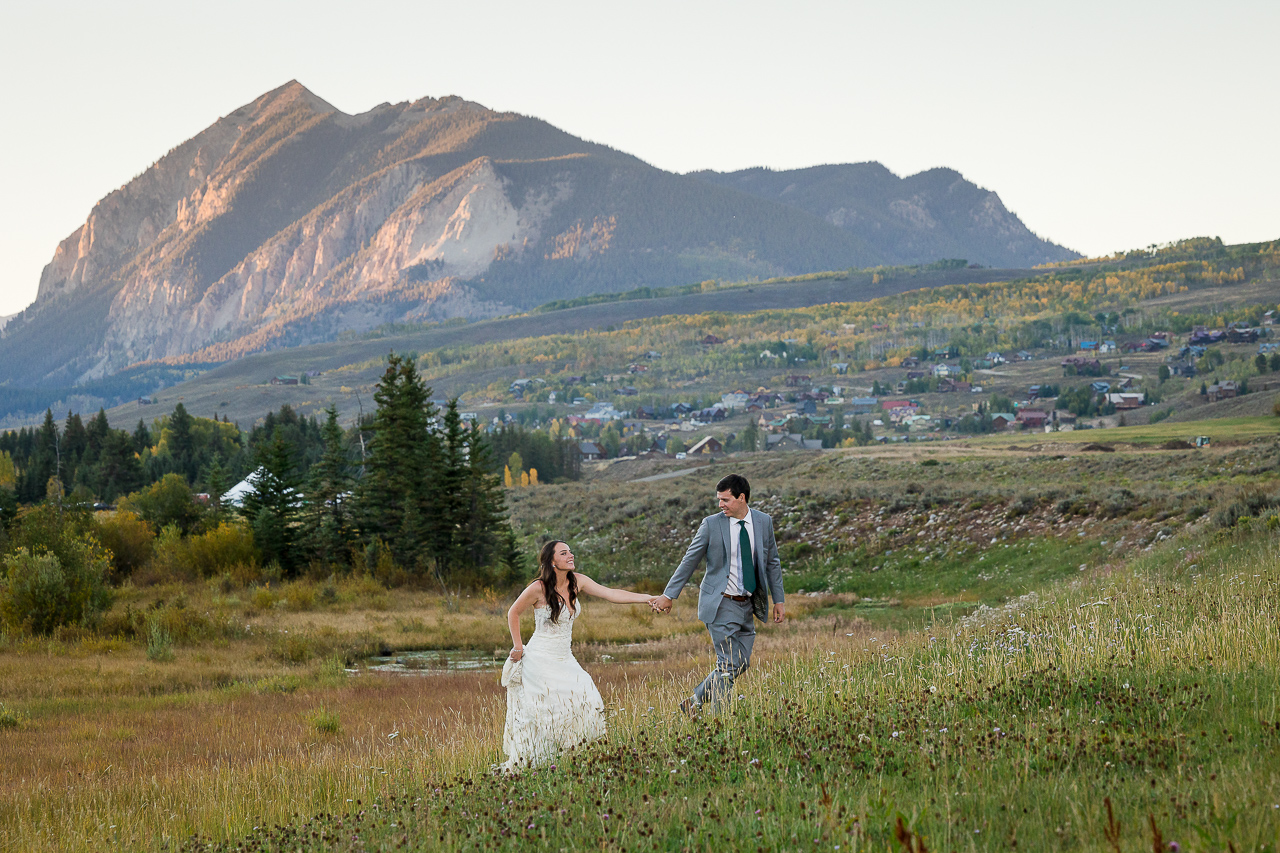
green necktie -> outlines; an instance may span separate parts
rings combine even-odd
[[[742,577],[744,589],[749,596],[756,590],[756,579],[750,540],[745,520],[740,520],[739,544],[742,569]]]

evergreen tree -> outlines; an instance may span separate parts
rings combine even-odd
[[[150,433],[144,421],[140,418],[137,426],[132,436],[132,439],[135,451],[140,454],[151,447],[153,443]]]
[[[458,410],[456,398],[449,400],[442,419],[439,466],[431,490],[433,494],[433,540],[430,552],[430,562],[438,583],[447,588],[450,575],[463,559],[466,500],[465,490],[468,484],[468,442]]]
[[[88,435],[82,420],[78,413],[69,412],[64,424],[60,452],[62,467],[60,475],[63,481],[71,486],[76,482],[76,473],[88,448]]]
[[[292,460],[293,450],[278,431],[271,441],[259,445],[255,459],[258,466],[254,474],[253,491],[244,497],[243,512],[252,527],[255,543],[267,561],[276,561],[285,576],[292,576],[298,567],[295,524],[300,500]]]
[[[460,532],[459,550],[466,562],[479,572],[492,563],[505,549],[509,549],[510,528],[505,522],[506,509],[504,492],[493,469],[492,451],[487,439],[478,427],[473,426],[466,431],[465,474]]]
[[[303,537],[307,549],[315,559],[327,564],[332,564],[341,560],[349,545],[350,521],[346,504],[351,484],[349,465],[343,431],[338,423],[336,408],[331,404],[326,410],[326,420],[322,430],[324,441],[324,455],[311,469],[303,521]]]
[[[388,356],[387,368],[374,393],[377,409],[372,420],[372,435],[367,443],[364,475],[357,492],[355,515],[359,530],[366,540],[381,539],[390,549],[394,558],[403,567],[419,570],[426,564],[426,547],[431,543],[434,511],[430,501],[432,486],[439,472],[440,442],[431,427],[438,413],[430,401],[430,390],[422,381],[411,358],[392,354]]]
[[[194,442],[192,432],[194,419],[187,411],[184,405],[179,401],[169,419],[168,451],[171,457],[171,470],[181,474],[191,483],[195,483],[197,472],[195,464]]]
[[[132,440],[125,430],[109,430],[97,462],[90,473],[91,481],[88,485],[100,499],[109,503],[122,495],[130,493],[144,486],[144,473],[139,459],[135,452]]]

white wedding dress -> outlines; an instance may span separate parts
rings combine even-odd
[[[603,700],[593,681],[574,658],[571,651],[572,625],[581,610],[581,602],[577,601],[574,610],[562,609],[558,623],[550,620],[550,607],[535,607],[535,631],[524,647],[522,661],[509,661],[504,669],[502,683],[507,689],[507,709],[503,744],[507,759],[501,767],[506,772],[517,772],[522,767],[545,763],[563,751],[604,736],[606,732]]]

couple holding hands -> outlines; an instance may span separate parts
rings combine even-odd
[[[781,623],[786,615],[780,563],[771,517],[749,507],[750,485],[742,475],[729,474],[716,485],[719,513],[704,518],[662,595],[652,596],[606,587],[575,571],[574,555],[563,541],[549,541],[539,552],[540,576],[521,593],[507,614],[514,647],[503,670],[502,683],[508,690],[504,747],[507,757],[502,769],[512,773],[522,766],[544,763],[561,751],[605,735],[604,704],[594,683],[571,654],[572,623],[581,612],[580,594],[592,595],[617,604],[648,603],[655,612],[667,613],[701,561],[708,565],[699,587],[698,617],[708,626],[716,657],[715,667],[679,706],[684,714],[695,718],[704,705],[714,711],[749,664],[756,632],[754,620],[770,620],[769,597],[773,598],[772,621]],[[520,616],[532,606],[536,629],[526,644],[521,639]]]

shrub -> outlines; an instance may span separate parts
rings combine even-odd
[[[321,706],[309,715],[308,720],[318,733],[325,735],[336,736],[341,734],[342,728],[339,713]]]
[[[223,522],[214,529],[202,534],[192,536],[187,543],[187,558],[191,567],[201,577],[207,578],[232,570],[236,567],[257,565],[259,557],[250,528],[246,524]]]
[[[189,534],[197,528],[206,513],[205,508],[197,502],[184,477],[172,472],[145,489],[132,493],[120,501],[119,507],[139,515],[158,530],[170,525],[177,525],[183,534]]]
[[[45,635],[62,625],[91,623],[110,603],[105,581],[110,561],[95,541],[91,541],[67,543],[61,550],[68,557],[64,562],[57,554],[45,551],[36,553],[21,548],[4,558],[5,577],[0,586],[0,619],[7,625]]]
[[[17,713],[13,710],[0,703],[0,730],[14,729],[20,727],[21,721]]]
[[[127,510],[119,510],[97,520],[96,538],[112,553],[112,580],[118,580],[130,576],[149,561],[154,551],[155,535],[149,524],[138,515]]]
[[[152,619],[149,623],[149,630],[147,646],[147,659],[154,661],[170,661],[174,658],[173,647],[173,639],[161,619]]]

